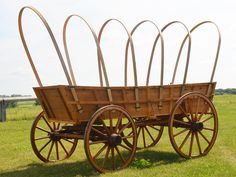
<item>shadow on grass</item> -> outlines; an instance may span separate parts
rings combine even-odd
[[[66,161],[53,164],[53,163],[48,164],[40,163],[34,163],[30,164],[27,166],[22,167],[18,170],[1,173],[0,172],[0,176],[9,177],[35,177],[33,176],[42,177],[54,177],[58,176],[63,177],[87,176],[98,176],[101,174],[94,170],[87,160],[83,161],[71,162],[67,163]],[[154,167],[165,164],[178,163],[185,161],[175,153],[169,152],[161,152],[150,150],[146,149],[148,150],[138,151],[136,152],[135,161],[142,159],[147,159],[153,168]],[[138,170],[138,169],[149,168],[150,166],[144,167],[146,166],[137,167],[134,161],[130,166],[130,167]]]
[[[173,152],[155,151],[146,149],[147,150],[137,151],[136,153],[135,160],[131,165],[131,167],[136,167],[134,168],[140,169],[152,167],[157,166],[174,163],[180,163],[186,161],[186,159],[181,158],[179,155]]]

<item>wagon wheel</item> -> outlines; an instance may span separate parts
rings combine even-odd
[[[95,112],[88,124],[85,133],[84,146],[87,157],[89,161],[94,168],[100,172],[106,172],[118,170],[127,167],[132,161],[134,157],[136,149],[137,141],[136,127],[132,118],[122,107],[114,105],[109,105],[102,108]],[[127,146],[124,140],[128,140],[132,147]]]
[[[218,118],[216,110],[211,100],[202,94],[194,92],[192,92],[184,95],[179,99],[174,107],[170,116],[169,123],[169,135],[171,143],[176,152],[181,156],[185,158],[190,158],[204,156],[210,151],[214,144],[217,136],[218,128]]]
[[[56,136],[63,125],[62,124],[53,122],[53,123],[48,122],[44,115],[46,115],[42,111],[36,118],[33,123],[31,130],[31,144],[34,152],[38,158],[44,162],[52,162],[56,161],[63,160],[70,157],[76,148],[78,140],[76,139],[71,139],[63,138]]]
[[[145,124],[145,120],[148,118],[134,118],[135,123],[139,124],[139,122],[143,122],[142,125],[140,125],[136,126],[137,130],[137,140],[138,138],[137,145],[137,150],[140,150],[144,148],[148,148],[156,145],[159,141],[162,135],[164,128],[164,126],[163,126],[152,124],[151,125]],[[130,147],[132,146],[128,141],[124,140],[125,143]]]

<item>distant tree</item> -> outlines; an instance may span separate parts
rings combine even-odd
[[[8,101],[6,107],[9,108],[15,108],[17,106],[17,102],[15,101],[10,101],[9,103]]]
[[[226,89],[216,89],[215,92],[216,95],[231,94],[236,94],[236,88],[228,88]]]
[[[11,97],[21,97],[23,95],[17,94],[12,94]]]
[[[35,100],[34,104],[35,106],[40,105],[39,101],[37,100]]]

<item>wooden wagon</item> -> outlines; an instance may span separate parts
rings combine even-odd
[[[64,45],[69,71],[68,71],[54,36],[48,24],[41,14],[35,9],[31,7],[23,7],[19,14],[19,28],[20,34],[26,53],[38,82],[39,86],[33,89],[43,109],[43,111],[36,118],[32,126],[31,133],[31,141],[32,147],[35,153],[40,160],[47,162],[62,160],[70,157],[76,148],[77,143],[79,139],[84,140],[84,147],[88,160],[95,169],[101,172],[105,172],[117,170],[127,167],[132,161],[137,149],[147,148],[156,145],[162,136],[164,126],[168,127],[169,136],[172,146],[179,155],[185,158],[190,158],[204,156],[210,151],[214,144],[217,136],[218,128],[218,120],[217,113],[212,101],[216,84],[213,80],[219,54],[221,39],[218,28],[213,22],[205,21],[195,26],[189,31],[183,23],[176,21],[169,23],[160,30],[152,21],[143,21],[136,25],[130,33],[120,21],[115,19],[111,19],[105,22],[100,31],[98,37],[89,24],[81,17],[77,15],[69,16],[65,22],[63,33],[63,37]],[[41,19],[49,33],[55,47],[67,79],[69,85],[63,85],[43,86],[32,59],[24,37],[21,20],[23,12],[27,8],[33,10]],[[85,86],[77,86],[71,64],[66,41],[66,28],[69,21],[72,17],[77,17],[83,21],[91,31],[97,47],[99,75],[101,86],[97,87]],[[188,84],[186,81],[190,56],[191,44],[191,33],[200,26],[208,23],[213,24],[216,28],[219,35],[217,51],[211,77],[210,82]],[[120,23],[127,32],[128,38],[126,46],[125,65],[124,87],[113,87],[109,85],[107,73],[100,46],[103,30],[110,21],[114,21]],[[152,51],[148,70],[146,86],[138,86],[134,47],[132,39],[132,36],[136,29],[144,23],[151,23],[156,27],[158,32]],[[164,46],[162,33],[170,26],[177,23],[183,25],[186,30],[186,36],[183,40],[179,52],[176,63],[172,81],[170,85],[163,85],[164,61]],[[149,86],[149,79],[154,52],[157,42],[160,38],[161,42],[161,64],[160,85]],[[174,84],[175,76],[183,47],[186,41],[188,41],[188,51],[183,82],[182,84]],[[135,86],[127,86],[127,64],[129,47],[131,47]],[[105,87],[103,84],[103,77],[105,80]]]

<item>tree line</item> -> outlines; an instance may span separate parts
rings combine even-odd
[[[215,91],[215,95],[219,95],[230,94],[236,94],[236,88],[229,88],[225,89],[216,89]]]

